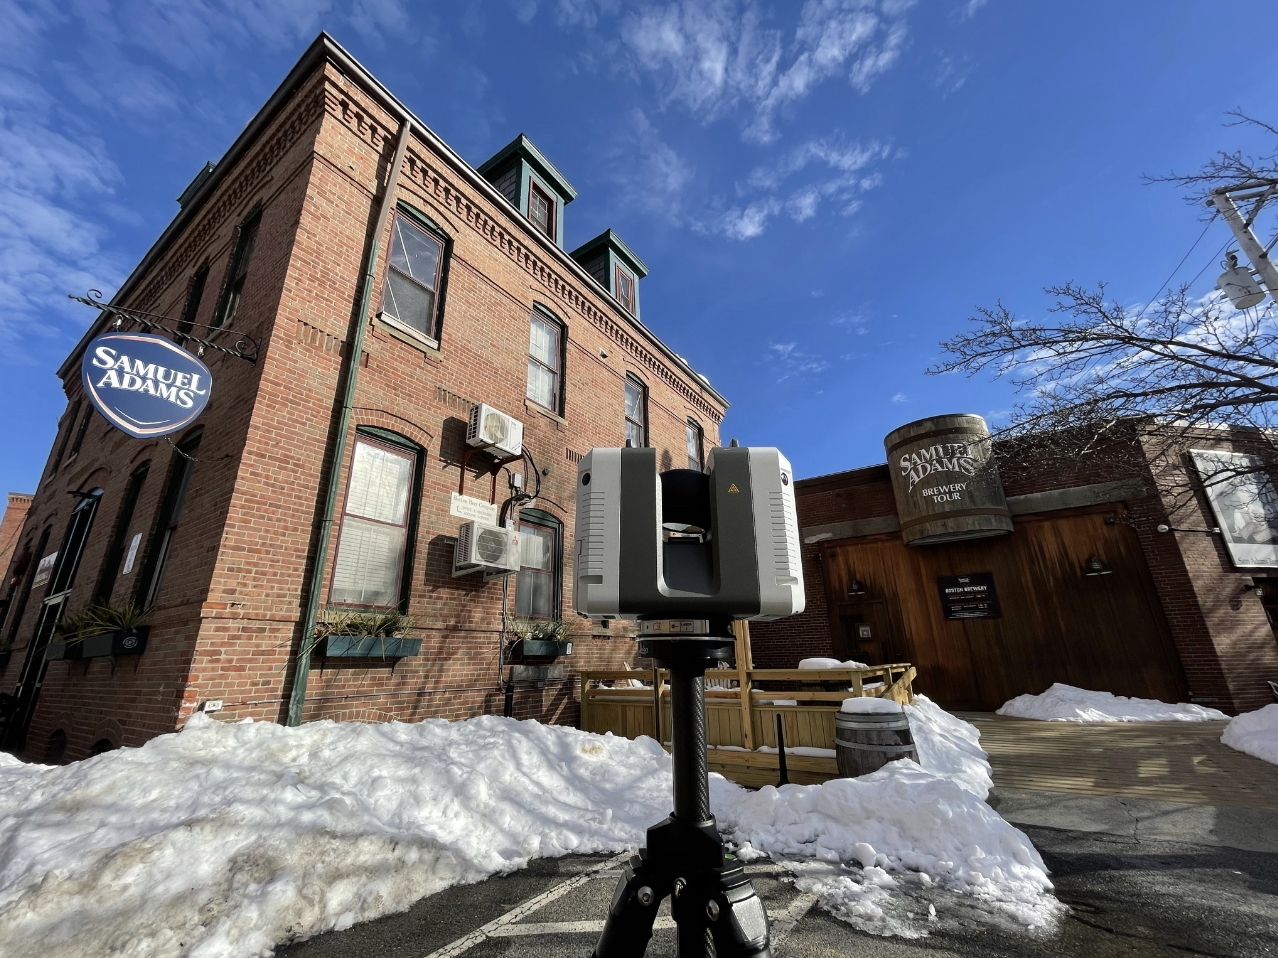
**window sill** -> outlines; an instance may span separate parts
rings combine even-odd
[[[442,359],[442,354],[439,348],[439,343],[417,331],[402,325],[386,317],[382,313],[378,313],[374,319],[374,326],[396,339],[421,351],[429,358],[437,360]]]
[[[567,426],[568,422],[565,418],[557,414],[536,402],[525,397],[524,403],[526,410],[537,413],[561,425]]]

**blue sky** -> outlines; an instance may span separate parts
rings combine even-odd
[[[1142,174],[1194,169],[1217,148],[1268,149],[1253,132],[1223,126],[1235,106],[1275,122],[1276,60],[1243,26],[1268,21],[1269,4],[1189,2],[1024,3],[1007,0],[850,0],[630,3],[619,0],[488,0],[453,4],[274,0],[0,2],[0,399],[6,454],[0,462],[0,489],[33,490],[65,402],[54,371],[93,316],[64,296],[94,286],[110,294],[177,211],[175,199],[206,160],[219,157],[320,29],[327,29],[468,160],[477,165],[523,130],[580,191],[565,213],[568,249],[611,226],[652,269],[642,286],[643,319],[733,402],[722,435],[783,448],[802,477],[883,461],[882,436],[903,422],[937,413],[975,411],[998,420],[1014,399],[1000,383],[923,375],[942,339],[961,328],[975,306],[1001,300],[1024,315],[1042,313],[1047,283],[1105,281],[1123,302],[1149,299],[1203,230],[1200,214],[1168,186],[1142,184]],[[1177,276],[1209,290],[1226,228],[1216,222]]]

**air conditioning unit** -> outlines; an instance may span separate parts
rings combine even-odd
[[[497,410],[486,404],[480,403],[471,408],[466,440],[470,446],[489,447],[508,456],[519,456],[522,451],[522,440],[523,424],[518,420]]]
[[[514,530],[475,521],[468,521],[461,525],[455,545],[452,576],[457,577],[480,571],[503,574],[518,571],[520,564],[519,534]]]

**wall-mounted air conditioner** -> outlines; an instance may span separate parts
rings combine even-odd
[[[507,456],[519,456],[522,451],[522,438],[523,426],[522,422],[493,408],[486,404],[480,403],[471,408],[466,440],[470,446],[487,447]]]
[[[456,577],[480,571],[488,573],[502,573],[517,572],[520,566],[519,534],[514,530],[469,520],[461,525],[455,545],[452,576]]]

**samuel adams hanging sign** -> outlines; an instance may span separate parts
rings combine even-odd
[[[90,342],[82,362],[82,377],[86,392],[96,409],[115,426],[132,437],[142,439],[158,437],[180,430],[197,418],[205,408],[211,392],[211,375],[207,365],[167,338],[154,334],[116,332],[101,335]]]

